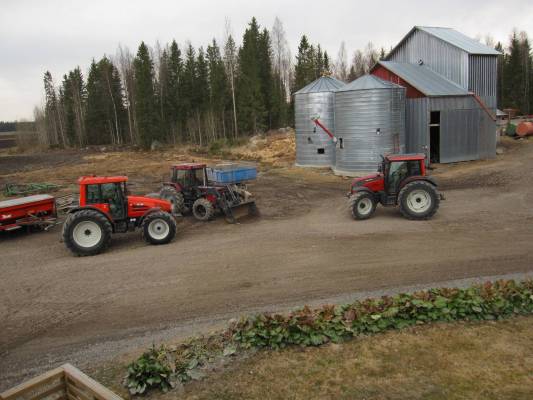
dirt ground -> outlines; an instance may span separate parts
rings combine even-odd
[[[179,223],[179,235],[170,245],[154,247],[146,245],[137,233],[116,235],[106,253],[95,257],[73,258],[60,241],[60,226],[46,232],[30,234],[19,232],[0,235],[0,322],[0,390],[63,362],[71,362],[83,369],[127,350],[145,346],[171,336],[196,332],[243,313],[349,297],[357,293],[418,286],[429,286],[462,279],[533,274],[533,140],[514,141],[506,138],[502,145],[505,153],[494,160],[438,166],[432,172],[439,180],[447,199],[431,221],[415,222],[403,219],[398,210],[379,208],[373,220],[355,222],[349,217],[344,196],[350,181],[322,170],[305,170],[292,167],[291,156],[280,155],[284,161],[273,167],[265,162],[261,164],[259,178],[250,188],[256,196],[261,216],[235,225],[226,224],[222,219],[203,224],[188,217]],[[205,160],[179,151],[154,152],[92,150],[51,152],[40,154],[0,154],[0,185],[10,182],[50,182],[65,185],[59,194],[74,191],[76,177],[85,174],[127,174],[133,184],[132,192],[145,193],[155,190],[172,162]]]

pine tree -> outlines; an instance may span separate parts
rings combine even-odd
[[[135,107],[138,133],[140,138],[141,143],[144,148],[150,148],[152,141],[160,138],[158,115],[155,95],[154,90],[154,72],[153,63],[150,57],[148,48],[143,41],[138,50],[137,55],[134,61],[135,81],[135,90],[136,94]]]
[[[198,55],[196,63],[197,76],[194,87],[195,103],[195,113],[198,130],[199,140],[200,147],[207,143],[208,140],[204,140],[207,133],[205,127],[205,123],[203,124],[209,105],[209,91],[208,72],[208,68],[203,48],[201,46],[198,51]]]
[[[181,93],[182,94],[183,116],[186,128],[189,135],[189,139],[193,142],[195,141],[195,134],[196,130],[195,125],[194,111],[196,107],[195,98],[195,88],[197,76],[196,57],[195,51],[191,44],[189,44],[187,49],[183,74],[183,81]]]
[[[52,76],[50,72],[46,71],[44,75],[45,101],[45,117],[47,134],[49,138],[49,144],[57,146],[64,147],[67,143],[63,127],[63,120]]]
[[[69,146],[82,146],[85,142],[84,115],[85,111],[86,91],[81,71],[78,67],[64,76],[60,93],[60,99],[64,115],[65,132]]]
[[[229,82],[229,90],[231,91],[232,107],[232,111],[233,119],[232,117],[233,126],[234,138],[238,136],[238,121],[237,117],[236,96],[236,85],[237,63],[237,51],[235,43],[231,35],[228,35],[226,42],[224,46],[224,64],[226,72]]]

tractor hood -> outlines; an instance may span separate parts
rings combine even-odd
[[[167,212],[171,212],[171,207],[172,209],[171,203],[165,200],[157,199],[148,197],[140,196],[128,196],[128,202],[129,206],[137,210],[138,211],[142,210],[146,211],[150,209],[157,208]]]
[[[382,173],[374,173],[366,176],[353,179],[352,183],[352,187],[355,187],[366,186],[366,184],[371,182],[381,180],[383,177]]]

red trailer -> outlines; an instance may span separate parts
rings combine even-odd
[[[34,226],[40,227],[46,229],[56,224],[57,218],[56,202],[54,197],[46,194],[41,194],[18,198],[0,201],[0,231],[9,231],[19,229],[25,226],[29,227]]]

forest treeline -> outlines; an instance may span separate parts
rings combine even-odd
[[[151,47],[142,41],[134,55],[127,47],[119,46],[115,56],[104,55],[100,60],[92,60],[86,77],[79,66],[65,74],[57,84],[48,70],[44,75],[45,105],[34,109],[35,124],[40,142],[48,146],[69,147],[109,144],[133,144],[147,149],[156,141],[167,143],[189,143],[203,146],[221,139],[231,141],[237,138],[291,125],[294,119],[291,94],[324,74],[331,74],[339,79],[347,82],[367,73],[378,60],[386,56],[386,50],[375,48],[371,42],[362,50],[356,50],[349,60],[344,42],[342,42],[334,62],[320,44],[313,44],[306,35],[302,35],[295,58],[291,53],[282,23],[277,17],[271,30],[261,26],[254,17],[246,27],[239,47],[227,27],[223,44],[214,39],[206,46],[194,47],[189,43],[181,46],[174,40],[170,43]],[[494,46],[489,38],[486,42],[502,52],[499,62],[498,91],[500,108],[516,108],[523,114],[530,114],[533,97],[533,89],[530,84],[533,78],[531,48],[526,34],[513,32],[508,47],[499,42]]]

